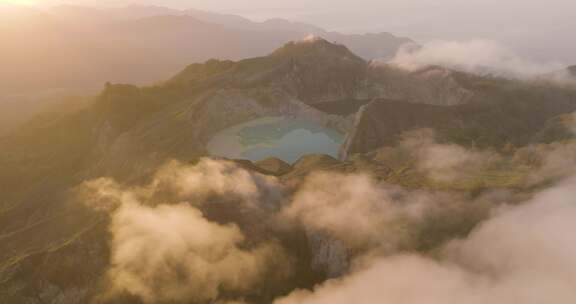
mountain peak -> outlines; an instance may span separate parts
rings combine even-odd
[[[323,42],[327,42],[325,39],[319,36],[313,34],[309,34],[300,41],[306,43]]]
[[[353,53],[345,46],[336,42],[330,42],[319,36],[313,35],[309,35],[300,40],[292,41],[287,43],[272,53],[272,56],[291,57],[299,58],[306,57],[338,58],[356,61],[363,61],[362,59]]]

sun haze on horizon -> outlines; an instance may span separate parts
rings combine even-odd
[[[32,5],[37,4],[37,2],[33,0],[0,0],[0,4],[19,5]]]
[[[494,40],[520,51],[525,56],[540,60],[576,63],[576,41],[569,39],[576,29],[576,21],[573,17],[573,13],[576,9],[576,1],[570,0],[471,0],[463,2],[456,0],[317,0],[279,0],[275,1],[257,0],[61,0],[0,0],[0,4],[14,4],[48,6],[65,4],[79,6],[115,7],[137,5],[166,7],[176,9],[195,9],[242,16],[254,21],[264,21],[268,19],[279,18],[316,25],[327,30],[350,34],[360,34],[380,32],[386,32],[424,42],[437,40],[458,41],[475,39]]]

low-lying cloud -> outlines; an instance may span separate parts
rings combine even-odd
[[[466,238],[450,242],[437,254],[437,258],[420,254],[404,254],[389,256],[371,256],[358,265],[349,276],[329,281],[312,291],[297,291],[285,298],[277,300],[276,304],[297,304],[380,303],[436,303],[440,304],[453,303],[479,304],[484,303],[506,304],[513,303],[535,304],[544,302],[569,303],[576,301],[576,292],[573,287],[576,282],[576,263],[573,258],[576,253],[576,237],[572,232],[576,227],[574,220],[576,216],[576,180],[572,179],[537,195],[525,204],[503,208],[492,217],[481,225]]]
[[[427,181],[444,185],[454,186],[459,184],[465,187],[474,184],[479,188],[487,188],[490,182],[498,184],[498,179],[506,179],[510,182],[522,187],[529,188],[534,186],[554,183],[573,174],[576,166],[576,142],[571,138],[573,113],[563,118],[558,127],[557,133],[566,135],[566,139],[550,143],[537,143],[519,148],[507,147],[507,151],[491,149],[468,148],[457,144],[443,142],[438,139],[434,131],[429,129],[419,129],[404,133],[396,146],[382,148],[377,152],[376,159],[382,163],[396,168],[409,167],[412,173],[426,177]],[[494,177],[491,182],[490,176]]]
[[[576,142],[567,142],[565,143],[557,143],[530,145],[519,150],[514,157],[517,162],[529,165],[531,169],[526,178],[526,185],[538,185],[565,178],[573,174],[576,166]]]
[[[224,195],[238,198],[236,203],[245,204],[244,208],[257,208],[255,198],[270,200],[266,195],[275,189],[274,181],[263,176],[252,174],[229,162],[205,159],[195,166],[186,166],[173,161],[160,169],[153,180],[145,186],[133,187],[119,184],[109,179],[99,179],[85,184],[90,204],[97,209],[106,211],[110,218],[109,229],[110,233],[111,263],[107,278],[111,286],[110,294],[127,293],[138,297],[147,303],[172,302],[202,302],[226,298],[226,294],[245,293],[265,282],[289,274],[289,260],[280,245],[274,239],[256,243],[249,242],[241,229],[234,223],[219,223],[209,219],[197,206],[207,204],[209,200],[219,200],[218,196],[208,199],[209,195]],[[267,191],[258,191],[259,187],[267,183]]]
[[[568,179],[536,194],[517,193],[507,190],[488,190],[472,196],[468,193],[406,188],[389,184],[362,173],[314,172],[293,193],[285,191],[277,179],[250,172],[229,161],[205,159],[194,165],[171,162],[161,168],[149,182],[138,186],[120,184],[110,179],[98,179],[84,184],[89,204],[109,215],[111,264],[107,277],[112,295],[126,293],[136,296],[148,303],[176,302],[221,303],[250,301],[245,295],[253,295],[273,281],[282,283],[292,272],[295,258],[278,233],[305,231],[309,244],[297,250],[310,250],[309,268],[324,272],[329,279],[310,290],[292,290],[288,295],[276,299],[274,304],[403,303],[528,304],[545,302],[572,303],[576,300],[576,261],[576,237],[572,232],[576,227],[576,179]],[[458,146],[437,143],[429,131],[406,137],[400,148],[411,151],[419,170],[439,173],[430,177],[451,182],[460,178],[456,170],[473,162],[490,163],[501,158]],[[573,165],[566,165],[571,171],[558,175],[548,172],[540,173],[557,180],[573,174]],[[221,205],[224,216],[220,218],[209,211],[215,205]],[[543,162],[538,167],[557,172],[558,168]],[[254,237],[262,223],[266,223],[264,236]],[[543,157],[554,154],[546,150],[538,154]],[[286,295],[286,290],[273,296]]]
[[[149,207],[140,205],[124,204],[112,214],[112,222],[110,228],[113,234],[111,242],[112,252],[112,267],[109,272],[109,278],[113,283],[115,289],[139,296],[148,303],[157,303],[161,301],[204,301],[218,298],[222,291],[245,291],[255,287],[266,279],[267,267],[282,251],[275,243],[269,243],[250,249],[242,249],[240,245],[245,244],[245,237],[236,225],[220,225],[206,219],[199,210],[195,209],[184,203],[170,206]]]
[[[402,139],[398,146],[401,152],[412,157],[412,161],[417,168],[434,180],[445,182],[454,182],[477,174],[488,167],[493,163],[501,159],[501,156],[493,152],[471,149],[455,144],[438,142],[435,132],[430,129],[421,129],[404,134]]]
[[[403,251],[417,250],[424,246],[433,247],[442,241],[445,236],[453,237],[465,232],[487,217],[491,209],[498,205],[498,202],[490,202],[488,194],[472,200],[460,194],[423,190],[410,190],[380,182],[364,174],[347,174],[323,172],[310,175],[282,212],[283,218],[300,224],[310,233],[316,233],[329,236],[343,243],[351,255],[368,253],[391,254]]]
[[[407,47],[400,50],[395,57],[389,63],[395,66],[412,71],[428,66],[435,65],[467,72],[524,78],[531,77],[562,70],[567,66],[557,62],[538,62],[521,56],[517,54],[509,48],[497,42],[489,40],[472,40],[468,41],[436,41],[427,43],[420,47]]]

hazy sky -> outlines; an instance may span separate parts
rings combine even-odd
[[[576,0],[0,0],[6,2],[34,2],[44,4],[67,3],[75,4],[112,5],[141,4],[167,6],[177,8],[195,8],[237,14],[260,20],[276,17],[286,18],[315,24],[331,30],[355,32],[386,31],[420,40],[441,39],[493,39],[522,50],[532,57],[550,59],[552,53],[559,60],[576,62]]]

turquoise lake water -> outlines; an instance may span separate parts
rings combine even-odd
[[[329,129],[310,121],[290,119],[278,117],[265,117],[228,128],[216,134],[209,142],[207,148],[211,155],[237,159],[245,159],[256,161],[269,157],[277,157],[287,162],[292,163],[305,154],[321,153],[337,157],[340,147],[344,140],[344,136],[337,131]]]

